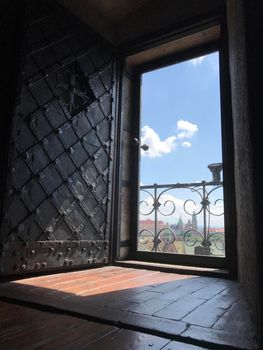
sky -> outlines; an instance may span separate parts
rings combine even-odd
[[[199,57],[185,62],[170,66],[143,74],[142,79],[141,116],[141,143],[149,144],[150,148],[147,152],[142,151],[141,164],[141,180],[142,184],[187,182],[211,179],[211,174],[207,167],[207,164],[221,162],[222,158],[221,151],[220,99],[219,82],[218,53],[214,53]]]
[[[146,73],[142,75],[141,96],[141,143],[149,145],[149,151],[141,151],[141,185],[183,183],[205,181],[212,181],[212,175],[207,166],[208,164],[222,162],[221,130],[219,74],[219,56],[216,52],[205,56],[202,56],[180,63]],[[217,226],[222,224],[222,216],[221,223],[217,220]]]

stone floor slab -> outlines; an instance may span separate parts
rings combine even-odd
[[[216,343],[222,345],[240,346],[240,338],[249,350],[250,341],[253,347],[253,329],[248,308],[240,287],[237,282],[216,278],[185,275],[131,268],[110,266],[90,270],[79,271],[22,279],[1,284],[0,296],[14,300],[19,300],[31,304],[45,306],[68,313],[115,325],[121,325],[125,328],[140,330],[160,335],[189,337],[193,341],[200,338],[207,342]]]

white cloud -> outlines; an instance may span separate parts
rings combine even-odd
[[[205,58],[205,56],[201,56],[190,60],[190,63],[195,66],[200,65],[203,61]]]
[[[177,123],[178,134],[167,138],[165,140],[161,140],[159,136],[156,131],[147,125],[143,126],[141,130],[141,145],[145,144],[149,146],[149,149],[146,151],[141,150],[141,154],[150,158],[160,157],[164,155],[172,152],[176,147],[176,141],[183,139],[189,139],[193,137],[198,131],[198,127],[197,125],[184,120],[179,120]],[[180,144],[185,148],[189,148],[193,145],[189,142],[185,141]]]
[[[177,135],[179,139],[186,138],[192,138],[198,131],[198,126],[187,121],[183,120],[179,120],[177,123],[177,129],[182,132]]]
[[[146,155],[151,158],[159,157],[163,155],[164,154],[170,153],[175,147],[176,136],[171,136],[166,139],[162,142],[158,134],[151,128],[147,125],[146,125],[141,129],[142,135],[141,140],[141,144],[147,144],[149,147],[148,151],[143,151],[142,149],[142,155]]]
[[[190,142],[186,141],[182,143],[182,146],[185,148],[190,148],[192,145]]]

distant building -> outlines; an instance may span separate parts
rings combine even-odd
[[[176,234],[177,236],[179,235],[181,236],[184,232],[184,225],[181,215],[180,216],[177,224],[171,224],[170,227]]]
[[[139,221],[139,231],[146,230],[154,231],[155,223],[155,221],[149,218],[148,219],[142,220]],[[169,224],[164,222],[165,221],[159,220],[157,222],[157,229],[158,231],[164,228],[169,227]]]
[[[218,228],[220,227],[211,227],[209,230],[210,233],[220,233],[224,234],[225,233],[225,229],[222,227]]]

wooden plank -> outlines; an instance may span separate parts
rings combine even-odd
[[[166,307],[155,313],[154,312],[154,316],[169,319],[176,320],[180,320],[185,316],[202,304],[205,303],[203,299],[192,297],[188,297],[190,298],[184,298],[180,299],[180,301],[170,304]]]
[[[213,304],[206,302],[201,305],[195,309],[182,319],[186,323],[200,326],[208,328],[212,327],[220,318],[226,311],[225,309],[221,308],[217,304]]]
[[[242,330],[238,330],[234,333],[228,330],[224,330],[208,329],[204,327],[195,326],[191,326],[180,336],[190,339],[197,339],[202,342],[207,342],[215,344],[225,345],[240,348],[238,349],[253,350],[257,350],[258,348],[254,336],[247,334],[242,332]]]
[[[197,346],[180,342],[177,341],[173,341],[171,342],[165,346],[162,350],[207,350],[207,348]]]
[[[53,314],[29,308],[8,303],[0,302],[1,317],[0,340],[0,349],[25,350],[70,350],[74,349],[99,350],[119,349],[124,350],[144,350],[149,348],[155,350],[167,349],[194,350],[202,349],[190,345],[172,341],[169,339],[134,331],[121,329],[107,325],[92,322],[64,315]]]
[[[111,349],[132,350],[146,350],[144,349],[160,350],[171,341],[168,339],[162,338],[155,336],[141,333],[127,330],[120,330],[120,331],[109,335],[92,344],[86,346],[81,349],[86,350],[107,350]]]
[[[169,306],[171,303],[171,301],[163,300],[159,298],[160,299],[154,299],[156,298],[152,299],[151,299],[141,304],[136,304],[127,309],[129,310],[128,311],[141,314],[152,315],[164,308]]]
[[[65,315],[54,314],[37,310],[31,308],[0,302],[1,317],[0,326],[0,349],[25,350],[42,349],[44,350],[59,349],[67,345],[71,344],[71,349],[75,348],[73,344],[81,338],[85,338],[85,345],[91,342],[96,341],[109,334],[118,330],[118,328],[108,325],[104,325]]]

